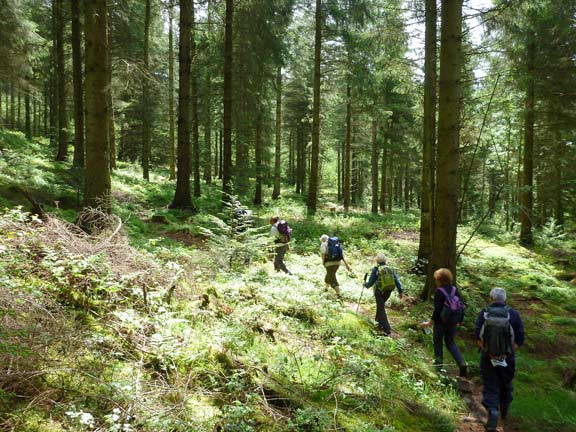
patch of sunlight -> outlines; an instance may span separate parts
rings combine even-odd
[[[186,402],[186,407],[190,410],[191,416],[194,420],[204,423],[209,422],[221,416],[222,412],[220,409],[214,406],[211,399],[197,394],[194,398],[189,398]]]

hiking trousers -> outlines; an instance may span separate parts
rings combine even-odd
[[[374,295],[376,303],[376,315],[375,319],[377,322],[379,327],[387,334],[391,333],[391,327],[388,320],[386,311],[385,306],[386,301],[391,297],[392,291],[383,292],[382,290],[376,288],[374,291]]]
[[[494,367],[490,361],[489,356],[482,352],[480,363],[480,369],[483,386],[483,398],[482,403],[487,409],[506,410],[512,401],[513,397],[512,395],[513,389],[512,381],[515,374],[515,360],[514,356],[509,356],[506,360],[508,367]]]
[[[457,324],[451,324],[447,325],[436,321],[433,328],[433,335],[434,347],[435,361],[437,365],[441,365],[444,363],[443,358],[443,342],[445,343],[446,347],[458,365],[460,367],[465,365],[464,359],[455,342],[455,338],[457,331]]]
[[[286,273],[290,274],[290,272],[287,268],[284,262],[284,257],[289,248],[289,244],[282,244],[275,246],[275,252],[276,252],[274,260],[274,269],[277,271],[282,271]]]
[[[325,266],[326,271],[325,280],[324,278],[325,283],[329,284],[330,286],[338,292],[339,284],[338,279],[337,281],[336,273],[339,267],[339,265],[328,265],[330,266]]]

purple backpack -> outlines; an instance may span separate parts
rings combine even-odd
[[[440,318],[444,324],[455,324],[463,321],[466,306],[456,294],[456,287],[452,286],[450,294],[442,287],[436,288],[445,295],[445,300],[442,309],[440,313]]]
[[[292,229],[285,220],[282,220],[277,223],[277,227],[278,231],[282,236],[283,237],[281,241],[284,243],[288,243],[290,241],[291,237]]]

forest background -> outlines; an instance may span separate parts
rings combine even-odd
[[[91,430],[285,430],[416,431],[481,430],[478,370],[466,384],[432,370],[430,340],[417,325],[430,314],[431,272],[440,266],[452,269],[466,296],[470,314],[461,333],[467,360],[474,366],[477,354],[471,339],[472,315],[480,311],[492,286],[504,286],[527,322],[528,336],[525,353],[520,353],[516,397],[506,430],[575,430],[575,360],[576,184],[574,134],[576,107],[576,4],[570,0],[530,0],[485,2],[374,0],[141,0],[0,0],[0,204],[5,208],[0,223],[0,317],[0,431]],[[391,315],[399,337],[385,340],[371,333],[374,304],[357,276],[369,270],[378,251],[388,254],[410,296],[408,303],[392,298]],[[317,240],[324,233],[340,236],[355,272],[342,275],[343,302],[324,290]],[[295,230],[288,262],[295,278],[271,272],[268,216],[286,217]],[[232,217],[240,209],[250,210],[246,221]]]

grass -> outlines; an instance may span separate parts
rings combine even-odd
[[[410,273],[417,253],[419,212],[396,210],[381,217],[357,210],[345,213],[322,207],[314,217],[307,216],[302,198],[284,190],[282,198],[254,210],[256,229],[240,234],[232,232],[218,204],[219,187],[203,185],[203,196],[195,201],[200,214],[167,211],[174,187],[164,172],[154,173],[149,183],[143,182],[138,167],[122,163],[114,174],[115,213],[121,216],[134,259],[130,267],[119,269],[119,261],[79,257],[45,241],[17,210],[0,216],[0,282],[0,316],[4,318],[5,363],[26,360],[21,382],[12,377],[13,389],[2,384],[0,399],[0,424],[22,431],[105,430],[172,431],[333,431],[453,431],[466,407],[453,380],[437,375],[432,366],[432,338],[419,330],[418,323],[430,316],[431,304],[403,303],[393,294],[388,307],[391,325],[402,336],[396,340],[372,335],[374,304],[371,292],[361,289],[362,275],[371,269],[376,252],[384,252],[397,270],[407,295],[417,297],[424,279]],[[554,258],[556,249],[573,250],[573,236],[542,243],[532,253],[517,246],[496,225],[474,238],[459,261],[459,284],[468,302],[468,316],[458,341],[469,364],[478,360],[471,336],[474,316],[480,311],[492,286],[507,288],[511,305],[521,311],[527,330],[527,343],[519,354],[515,399],[510,416],[521,431],[569,430],[574,427],[575,392],[565,385],[565,375],[574,368],[576,298],[572,286],[554,277],[567,266]],[[28,143],[21,135],[0,130],[0,148],[4,154],[19,154],[8,175],[0,175],[1,205],[27,204],[10,190],[24,164],[30,173],[30,187],[53,215],[74,221],[73,189],[66,164],[53,164],[45,142]],[[338,272],[344,301],[337,301],[333,292],[325,289],[319,255],[319,236],[324,233],[339,236],[354,273]],[[286,261],[295,277],[273,273],[267,243],[268,217],[277,213],[288,218],[295,237]],[[471,230],[461,227],[458,240],[463,245]],[[53,197],[70,197],[57,208],[50,204]]]

